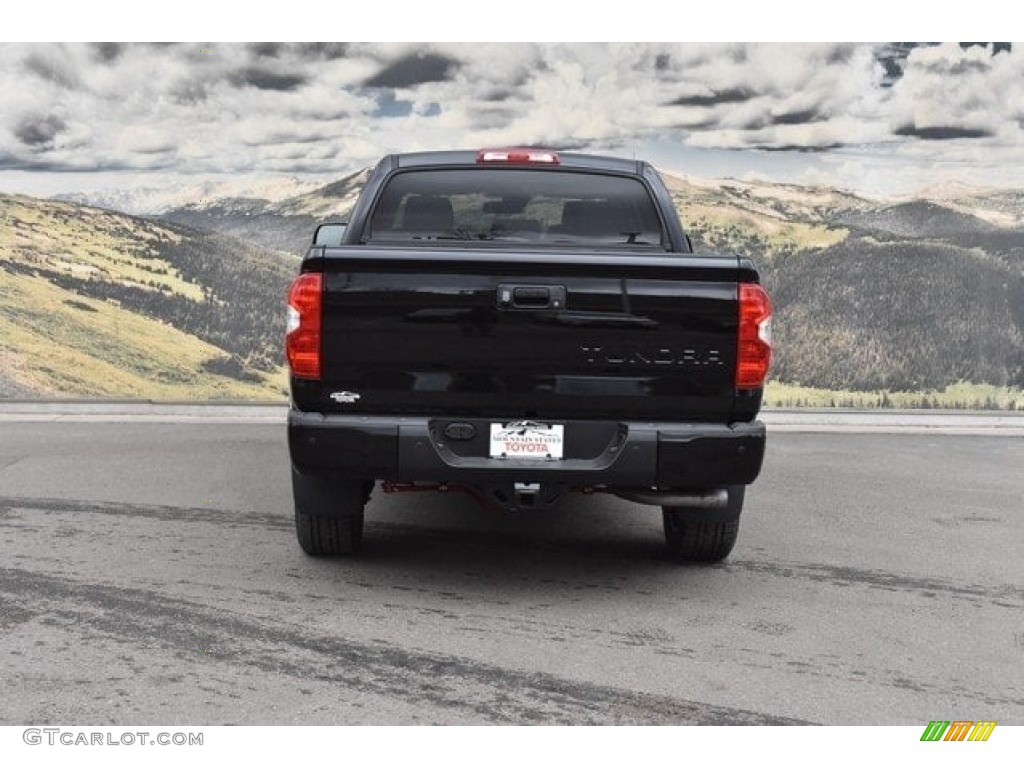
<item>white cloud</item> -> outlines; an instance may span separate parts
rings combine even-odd
[[[876,49],[870,45],[804,44],[383,44],[315,45],[182,44],[173,46],[9,45],[0,49],[0,168],[82,170],[134,169],[172,173],[337,173],[369,163],[387,151],[511,143],[549,143],[590,148],[629,145],[649,138],[690,148],[831,151],[837,148],[913,162],[980,168],[1020,164],[1024,115],[1024,52],[945,46],[913,49],[906,58],[903,77],[886,89]]]
[[[993,55],[984,47],[971,47],[963,51],[957,44],[945,44],[941,46],[915,49],[908,57],[904,77],[893,86],[892,120],[902,126],[909,126],[919,131],[949,128],[989,134],[1000,144],[1018,143],[1021,138],[1021,122],[1024,117],[1024,53],[1018,50]]]

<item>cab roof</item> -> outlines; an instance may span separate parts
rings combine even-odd
[[[541,163],[529,163],[509,165],[493,164],[485,164],[489,167],[544,168],[560,169],[569,168],[616,172],[641,175],[644,162],[630,159],[589,154],[553,151],[557,152],[559,162],[553,165]],[[445,150],[396,154],[389,156],[395,168],[471,166],[480,167],[478,160],[478,150]]]

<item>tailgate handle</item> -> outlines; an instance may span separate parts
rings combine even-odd
[[[530,285],[499,285],[498,290],[498,306],[502,309],[564,309],[566,290],[564,286]]]

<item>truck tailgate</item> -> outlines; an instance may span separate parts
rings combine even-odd
[[[676,421],[727,422],[733,411],[737,326],[737,285],[744,269],[736,258],[661,254],[545,252],[428,247],[406,248],[343,245],[308,257],[305,268],[324,272],[322,373],[320,381],[297,381],[292,394],[299,409],[331,413],[380,413],[550,419],[664,420],[669,413]]]

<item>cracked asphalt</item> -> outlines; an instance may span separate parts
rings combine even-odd
[[[481,511],[462,496],[374,494],[368,509],[364,554],[358,559],[312,560],[295,543],[284,427],[276,423],[3,422],[0,432],[0,724],[395,724],[769,724],[803,723],[917,725],[935,719],[988,719],[1024,725],[1024,440],[1014,436],[771,432],[764,474],[748,492],[739,543],[725,565],[681,568],[663,556],[660,513],[610,497],[575,497],[553,512],[514,516]]]

